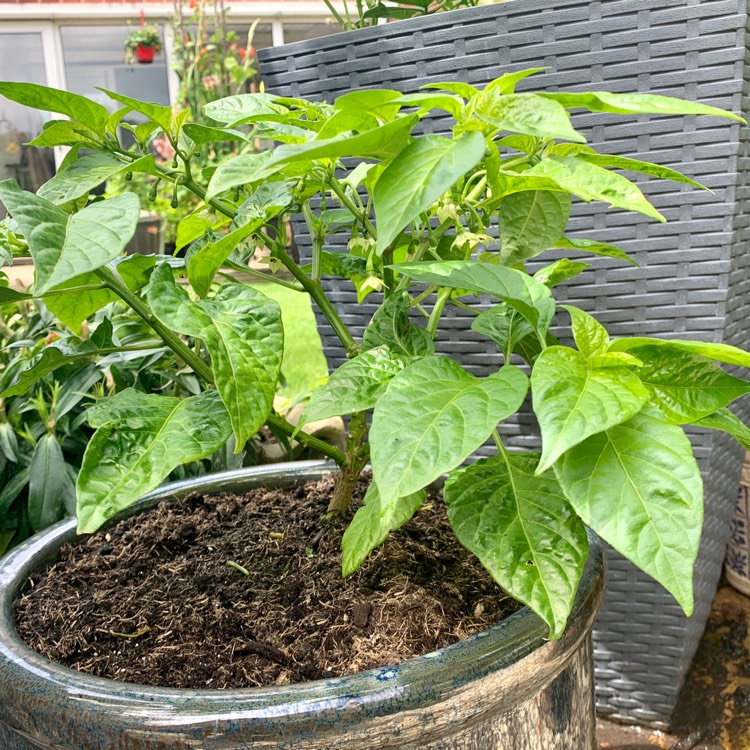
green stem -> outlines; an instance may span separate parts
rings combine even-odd
[[[85,292],[101,290],[106,288],[106,284],[91,284],[87,285],[84,285],[62,289],[53,290],[40,295],[32,295],[36,298],[44,298],[68,294],[83,293]]]
[[[321,278],[321,261],[323,246],[323,239],[318,228],[316,228],[315,219],[309,201],[304,201],[302,205],[302,212],[311,237],[312,247],[312,259],[311,278],[314,282],[319,283]]]
[[[363,226],[373,239],[377,239],[377,231],[375,227],[371,222],[365,211],[358,208],[347,194],[345,189],[335,177],[331,177],[328,181],[329,185],[338,198],[341,204],[347,208],[358,220]]]
[[[445,306],[452,292],[452,288],[442,288],[439,292],[436,302],[434,306],[427,325],[427,329],[433,339],[436,338],[439,321]]]
[[[111,269],[104,267],[95,272],[108,288],[122,298],[160,337],[168,347],[204,380],[209,383],[214,384],[214,376],[210,365],[198,356],[170,329],[165,326],[154,316],[146,303],[123,283]],[[296,437],[302,443],[341,464],[345,461],[345,456],[341,451],[319,439],[300,432]],[[292,435],[296,428],[281,417],[271,413],[266,421],[284,433]]]
[[[334,17],[340,25],[344,28],[344,20],[329,0],[324,0],[324,2]]]
[[[416,306],[438,289],[437,285],[432,285],[429,287],[416,297],[412,299],[410,306]]]
[[[255,277],[261,280],[270,282],[284,287],[297,292],[304,293],[305,291],[302,286],[278,277],[274,274],[254,269],[248,266],[247,267],[229,260],[224,262],[224,266],[240,273],[246,273]],[[231,279],[229,274],[222,274]]]
[[[358,412],[351,417],[347,440],[345,461],[342,465],[341,473],[327,510],[329,514],[342,515],[349,509],[356,484],[368,458],[369,452],[363,442],[367,433],[366,412]]]

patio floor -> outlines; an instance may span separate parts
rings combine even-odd
[[[668,750],[750,750],[750,598],[742,595],[726,584],[722,584],[717,592],[708,623],[674,716],[673,733],[669,734],[636,727],[626,727],[602,721],[598,725],[597,736],[600,750],[649,750],[654,747]]]

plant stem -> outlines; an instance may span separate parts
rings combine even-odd
[[[273,274],[247,267],[227,259],[223,264],[224,266],[240,273],[246,273],[255,277],[261,280],[276,284],[300,293],[306,292],[301,286],[292,282],[280,278]]]
[[[70,294],[81,293],[105,289],[107,285],[103,284],[92,284],[49,291],[39,295],[32,295],[36,298],[44,298]]]
[[[163,324],[154,316],[146,303],[136,294],[129,290],[111,269],[104,267],[95,272],[111,290],[123,299],[162,339],[166,345],[205,381],[211,384],[215,383],[212,368],[186,345],[179,336]],[[331,458],[339,464],[345,463],[345,456],[341,451],[319,439],[300,431],[295,438],[303,444]],[[268,417],[266,422],[291,436],[296,428],[281,417],[272,413]]]
[[[360,222],[373,239],[377,239],[377,231],[375,227],[371,222],[365,211],[358,208],[346,193],[345,189],[335,177],[331,177],[328,181],[329,185],[338,198],[342,205],[346,207]]]
[[[353,493],[360,475],[366,463],[369,452],[363,444],[364,439],[367,433],[366,412],[358,412],[351,417],[347,439],[345,460],[342,465],[342,469],[327,510],[329,514],[342,515],[349,509]]]
[[[302,203],[302,212],[310,235],[312,246],[312,259],[311,278],[313,282],[319,283],[321,278],[321,259],[323,247],[323,239],[318,228],[317,228],[310,204],[309,200]]]

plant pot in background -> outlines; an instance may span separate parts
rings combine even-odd
[[[157,214],[151,213],[143,210],[140,215],[134,236],[125,248],[125,253],[129,255],[136,254],[141,254],[148,255],[164,253],[164,236],[161,216]]]
[[[657,0],[629,3],[574,0],[516,0],[343,33],[258,51],[265,88],[277,95],[329,100],[358,87],[394,88],[409,94],[428,82],[461,81],[482,85],[503,73],[543,65],[550,69],[521,83],[518,89],[645,91],[698,100],[741,113],[749,111],[748,92],[747,2],[739,0],[706,3]],[[577,114],[575,125],[586,133],[593,145],[606,143],[611,152],[674,167],[714,189],[714,194],[656,180],[643,187],[670,223],[662,225],[644,217],[607,210],[604,205],[578,205],[569,225],[572,234],[621,245],[641,264],[639,269],[610,259],[572,254],[592,264],[590,269],[561,287],[557,296],[596,315],[614,336],[634,335],[719,341],[747,348],[750,340],[750,257],[745,248],[750,236],[750,210],[748,129],[707,117],[622,119],[610,114]],[[687,619],[669,593],[611,549],[607,551],[612,580],[595,631],[598,709],[606,716],[666,728],[707,619],[721,571],[736,494],[742,451],[727,435],[694,429],[690,433],[705,483],[706,507],[702,544],[695,571],[695,613]],[[444,318],[437,351],[450,355],[477,376],[488,375],[500,364],[496,347],[468,329],[472,314],[453,308]],[[351,283],[324,279],[325,293],[354,334],[359,337],[380,301],[374,294],[359,306]],[[503,425],[505,443],[526,450],[538,447],[538,431],[529,411]],[[318,313],[325,353],[333,370],[347,358],[326,320]],[[310,239],[303,221],[293,227],[302,258],[310,258]],[[424,122],[424,130],[440,133],[446,122],[437,115]],[[547,253],[540,266],[562,255]]]
[[[750,451],[745,456],[738,492],[734,516],[732,521],[725,563],[725,572],[728,582],[737,590],[746,595],[750,596]]]
[[[138,44],[135,51],[137,61],[141,64],[149,64],[153,62],[156,50],[154,47],[148,47],[141,44]]]
[[[146,687],[92,677],[58,665],[33,652],[18,638],[13,626],[12,605],[29,575],[55,559],[61,546],[76,539],[75,522],[71,518],[33,537],[0,561],[0,746],[5,750],[33,750],[40,747],[58,750],[139,750],[146,747],[156,750],[229,750],[245,746],[260,749],[351,750],[374,747],[407,750],[460,750],[502,748],[509,750],[595,750],[591,628],[602,598],[603,558],[598,542],[591,537],[591,551],[566,631],[560,640],[547,641],[548,628],[527,607],[487,631],[441,650],[391,668],[373,670],[353,676],[286,686],[235,690],[181,690]],[[299,462],[223,473],[166,485],[123,513],[120,517],[153,506],[159,499],[197,492],[246,491],[261,484],[287,484],[323,477],[332,467],[325,462]]]

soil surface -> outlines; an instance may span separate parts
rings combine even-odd
[[[340,541],[347,520],[322,521],[334,483],[332,479],[285,489],[258,488],[244,496],[226,494],[165,501],[156,508],[97,533],[77,545],[65,547],[57,564],[32,578],[16,607],[18,632],[30,646],[50,659],[93,675],[142,684],[183,688],[233,688],[287,683],[343,675],[394,664],[450,644],[487,628],[520,607],[500,590],[477,561],[453,537],[439,492],[431,496],[408,524],[390,536],[350,578],[341,578]]]

